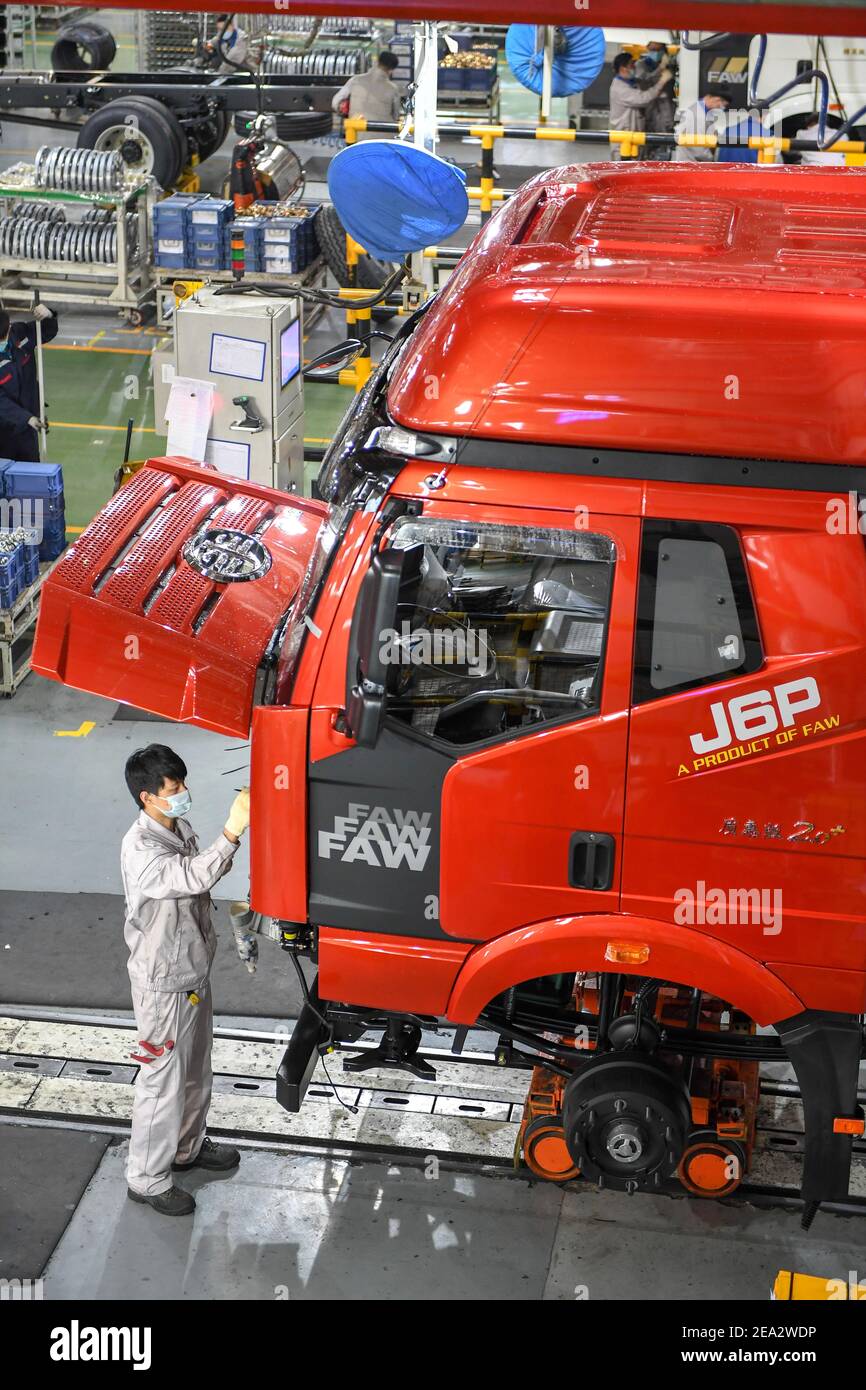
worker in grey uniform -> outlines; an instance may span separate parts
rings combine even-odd
[[[384,50],[379,54],[377,64],[367,71],[350,77],[332,99],[332,109],[342,115],[361,116],[373,121],[398,121],[401,111],[401,99],[399,90],[390,77],[398,65],[398,57],[390,50]]]
[[[611,83],[609,102],[611,130],[644,131],[646,112],[668,83],[673,80],[673,74],[666,65],[653,85],[644,89],[639,87],[635,73],[635,61],[629,53],[623,51],[613,59],[613,79]],[[611,143],[610,158],[617,161],[621,158],[620,145]]]
[[[638,85],[643,91],[655,86],[662,71],[668,69],[670,61],[666,45],[659,41],[649,41],[646,52],[635,63],[635,77]],[[647,132],[670,134],[674,129],[675,107],[673,92],[673,81],[662,88],[652,103],[645,110],[645,128]],[[654,146],[641,152],[645,157],[656,160],[670,160],[670,147]]]
[[[717,88],[708,91],[696,102],[678,112],[675,127],[676,135],[716,135],[720,133],[722,118],[731,105],[731,94],[729,90]],[[675,162],[713,162],[717,156],[717,148],[704,146],[690,146],[676,145],[673,157]]]
[[[155,743],[130,755],[124,777],[140,813],[122,841],[121,868],[126,905],[125,938],[130,953],[128,963],[138,1043],[132,1058],[140,1064],[135,1086],[127,1175],[128,1197],[167,1215],[188,1215],[196,1208],[192,1194],[173,1185],[172,1173],[198,1168],[226,1172],[238,1166],[239,1150],[212,1142],[205,1133],[212,1082],[211,1059],[213,1010],[209,977],[217,943],[210,915],[210,890],[230,868],[241,837],[249,823],[249,790],[244,788],[235,799],[223,832],[203,851],[186,817],[191,805],[185,764],[169,747]]]

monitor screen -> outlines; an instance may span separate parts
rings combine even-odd
[[[299,373],[301,365],[301,351],[300,318],[296,318],[287,328],[283,330],[280,337],[281,389],[286,387],[293,378]]]

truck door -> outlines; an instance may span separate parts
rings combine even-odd
[[[374,748],[355,745],[333,732],[334,690],[320,679],[313,719],[310,782],[310,918],[315,924],[403,936],[481,941],[551,916],[617,910],[618,903],[639,522],[632,518],[591,515],[588,530],[566,525],[573,513],[487,507],[454,509],[429,503],[423,515],[396,521],[381,546],[404,554],[404,578],[391,627],[380,635],[388,653],[386,722]],[[341,626],[348,633],[358,584],[348,591]]]

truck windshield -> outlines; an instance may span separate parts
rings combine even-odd
[[[458,744],[482,741],[597,708],[601,664],[610,598],[615,547],[604,535],[542,528],[421,519],[396,522],[389,545],[413,553],[403,570],[414,576],[404,588],[394,632],[385,634],[389,713],[420,733]]]

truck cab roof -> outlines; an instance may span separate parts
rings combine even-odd
[[[388,411],[396,422],[414,431],[481,439],[743,458],[855,464],[866,460],[866,182],[858,169],[645,162],[583,165],[550,170],[529,181],[483,229],[401,353],[388,388]]]

